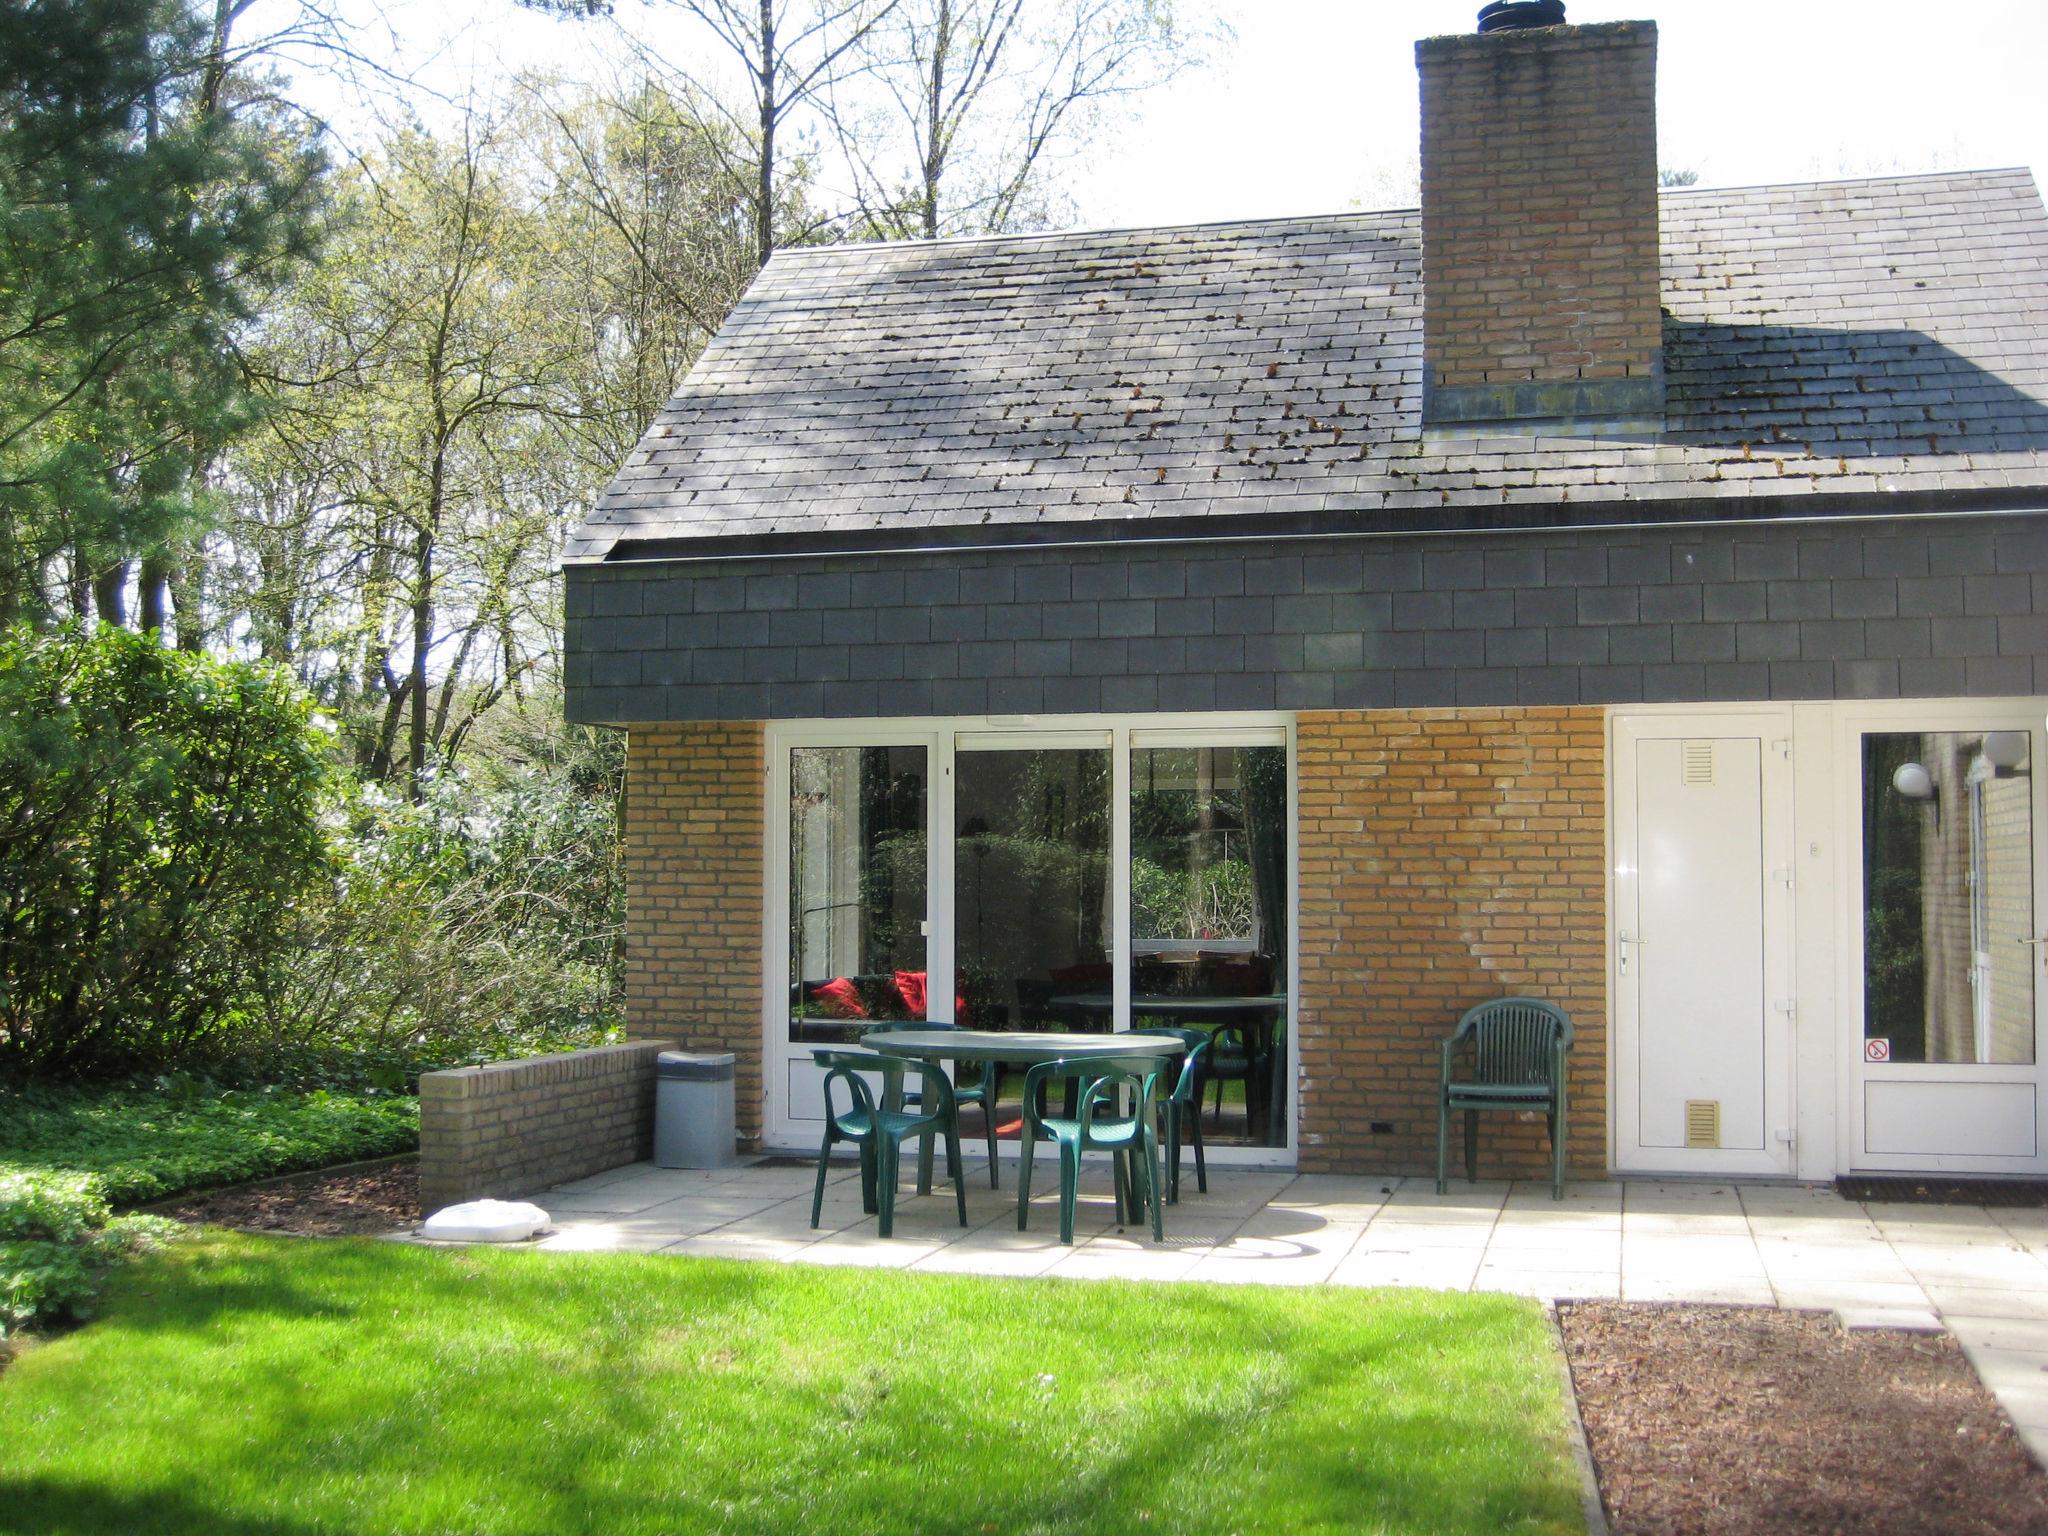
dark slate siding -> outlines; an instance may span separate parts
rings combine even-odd
[[[568,708],[573,720],[624,723],[669,720],[1726,701],[2048,693],[2048,514],[1487,536],[1216,543],[571,567],[567,574]]]

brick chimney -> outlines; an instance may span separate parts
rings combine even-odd
[[[1455,434],[1647,435],[1660,428],[1664,401],[1655,117],[1655,26],[1651,21],[1530,27],[1427,39],[1415,45],[1421,84],[1421,175],[1426,429]]]

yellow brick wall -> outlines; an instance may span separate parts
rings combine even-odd
[[[1606,1066],[1604,720],[1596,707],[1304,714],[1298,721],[1300,948],[1301,1167],[1304,1171],[1433,1172],[1440,1045],[1462,1009],[1494,995],[1534,995],[1556,1002],[1572,1016],[1577,1032],[1570,1068],[1568,1157],[1575,1172],[1599,1173],[1604,1167]],[[1543,1126],[1491,1113],[1481,1118],[1480,1176],[1541,1175],[1548,1165]],[[1390,1122],[1390,1133],[1371,1134],[1372,1121]]]
[[[1436,385],[1450,387],[1645,377],[1655,373],[1662,348],[1654,26],[1613,24],[1430,39],[1418,45],[1422,118],[1421,180],[1425,353]]]
[[[732,1050],[736,1055],[737,1130],[743,1145],[759,1140],[762,1112],[762,994],[764,737],[758,722],[638,726],[629,731],[625,834],[627,870],[626,1009],[631,1033],[677,1040],[684,1048]]]

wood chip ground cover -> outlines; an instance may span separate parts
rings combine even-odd
[[[1828,1314],[1733,1308],[1596,1303],[1561,1307],[1560,1318],[1580,1408],[1615,1536],[1760,1536],[1764,1533],[1838,1536],[2048,1536],[2048,1483],[1952,1338],[1894,1333],[1845,1334]]]
[[[419,1222],[417,1157],[364,1168],[330,1170],[262,1184],[237,1186],[165,1203],[154,1208],[181,1221],[218,1225],[245,1231],[321,1236],[382,1235]]]

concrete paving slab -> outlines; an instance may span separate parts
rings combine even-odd
[[[1843,1307],[1834,1309],[1839,1325],[1850,1333],[1884,1331],[1939,1335],[1944,1329],[1940,1319],[1931,1309],[1920,1307]]]

